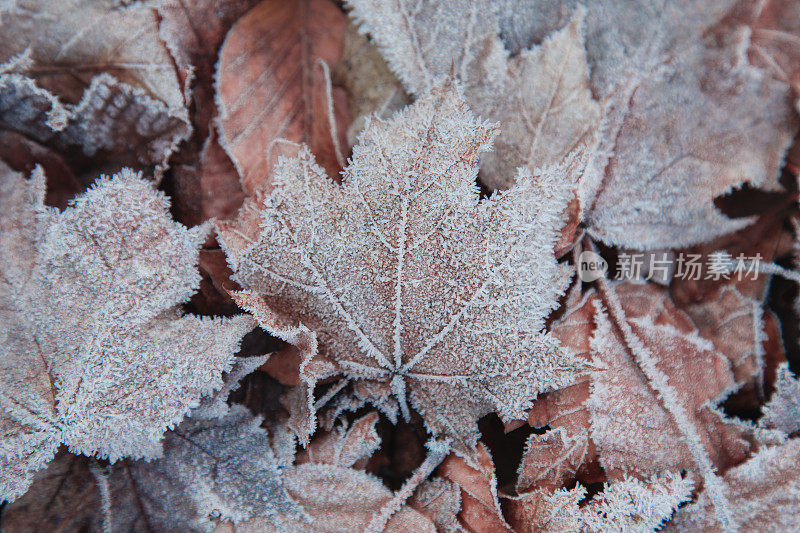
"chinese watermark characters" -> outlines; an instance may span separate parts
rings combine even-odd
[[[693,280],[736,280],[755,279],[762,270],[762,257],[759,253],[751,257],[740,254],[735,258],[726,252],[716,252],[708,255],[688,253],[658,252],[620,252],[617,257],[616,270],[611,276],[608,272],[609,268],[607,261],[595,252],[585,251],[580,254],[578,262],[578,271],[580,279],[585,282],[595,281],[601,277],[617,280],[647,280],[667,285],[672,279]]]

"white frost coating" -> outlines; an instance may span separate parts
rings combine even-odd
[[[603,492],[596,495],[584,506],[579,510],[584,531],[599,532],[639,532],[643,533],[655,531],[666,520],[670,517],[679,504],[691,498],[693,483],[677,474],[667,472],[643,481],[633,478],[627,478],[623,480],[606,484]]]
[[[498,20],[503,14],[496,2],[463,0],[456,2],[395,0],[390,2],[377,2],[370,0],[351,0],[352,14],[362,31],[370,33],[393,69],[411,92],[421,95],[450,72],[463,83],[466,100],[477,113],[503,124],[493,151],[482,155],[481,178],[491,188],[507,188],[514,183],[514,168],[523,166],[531,170],[559,163],[577,147],[594,147],[596,130],[600,127],[601,106],[592,96],[589,86],[589,73],[584,45],[584,8],[575,9],[567,26],[553,33],[540,44],[511,57],[501,41]]]
[[[800,431],[800,380],[794,376],[785,361],[778,366],[774,392],[770,400],[763,408],[763,416],[758,423],[759,427],[781,430],[788,435]]]
[[[295,159],[283,159],[275,169],[275,191],[265,199],[258,240],[241,249],[238,234],[250,234],[250,229],[219,225],[220,238],[235,260],[236,279],[246,290],[237,296],[239,303],[254,314],[265,329],[285,334],[298,324],[314,333],[320,345],[304,368],[310,371],[322,364],[335,365],[337,372],[376,386],[376,405],[389,414],[406,403],[422,413],[431,432],[454,440],[454,448],[464,453],[475,444],[478,417],[495,410],[505,419],[521,418],[539,393],[568,384],[579,365],[561,350],[556,340],[543,332],[544,321],[565,289],[570,273],[555,261],[553,249],[569,193],[564,169],[554,167],[533,173],[520,171],[516,187],[481,201],[474,183],[479,154],[489,148],[497,126],[480,121],[470,112],[454,82],[448,80],[388,122],[373,119],[362,134],[341,186],[327,178],[306,148]]]
[[[230,368],[242,336],[255,325],[249,316],[221,319],[182,316],[177,305],[188,300],[201,280],[195,266],[207,227],[188,229],[170,219],[167,199],[137,174],[127,169],[112,178],[104,177],[62,213],[44,207],[44,177],[39,169],[29,181],[2,165],[0,169],[0,244],[6,252],[0,261],[0,445],[0,499],[14,499],[25,491],[35,471],[45,465],[62,442],[75,452],[117,459],[124,456],[152,457],[160,453],[160,440],[164,430],[177,424],[200,399],[222,385],[221,374]]]
[[[779,170],[798,125],[789,97],[789,84],[773,80],[747,63],[745,52],[750,39],[745,27],[719,27],[736,4],[735,0],[599,0],[585,3],[585,31],[581,22],[583,10],[575,0],[505,0],[501,2],[433,0],[349,0],[353,17],[374,40],[390,66],[411,92],[419,94],[451,70],[464,83],[467,100],[479,113],[504,123],[495,155],[487,156],[481,179],[491,187],[508,187],[511,183],[507,165],[553,164],[575,147],[584,144],[592,156],[576,190],[590,235],[609,244],[636,249],[683,248],[744,227],[753,219],[729,219],[716,208],[712,200],[748,183],[757,187],[776,189]]]
[[[608,307],[609,313],[622,334],[625,342],[637,364],[647,378],[649,383],[677,425],[704,480],[705,489],[713,503],[717,519],[722,530],[726,532],[734,531],[736,523],[732,514],[730,505],[725,495],[722,480],[718,477],[695,424],[689,416],[678,394],[669,382],[668,378],[658,367],[650,351],[636,335],[631,328],[614,290],[602,277],[598,282],[599,293]],[[598,330],[611,328],[611,324],[603,313],[598,313]]]
[[[800,456],[800,439],[792,439],[779,446],[764,447],[746,462],[727,471],[724,477],[724,492],[734,509],[739,531],[769,531],[773,532],[798,531],[798,509],[800,505],[800,478],[797,467]],[[701,531],[715,533],[722,531],[717,523],[713,504],[708,490],[704,490],[694,502],[678,510],[665,531],[672,533]]]
[[[303,513],[284,489],[279,461],[273,450],[269,434],[260,426],[262,419],[253,416],[245,407],[234,405],[223,417],[208,420],[190,419],[167,435],[164,446],[164,457],[151,465],[153,469],[160,472],[195,502],[198,515],[204,517],[215,516],[235,522],[257,517],[267,518],[277,514],[301,518]]]

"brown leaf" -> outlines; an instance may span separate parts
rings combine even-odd
[[[503,516],[498,497],[494,465],[490,454],[484,444],[478,443],[476,456],[477,464],[472,466],[464,459],[454,454],[449,455],[442,463],[437,471],[439,476],[451,481],[461,488],[461,510],[458,516],[461,525],[471,531],[484,532],[511,531]]]
[[[763,311],[760,302],[743,296],[733,284],[729,284],[706,296],[703,301],[683,308],[697,326],[701,336],[713,342],[716,349],[729,359],[734,375],[735,383],[740,384],[754,380],[760,385],[763,380],[764,354],[764,343],[767,339],[762,318]]]
[[[653,476],[643,481],[632,478],[604,484],[603,491],[594,495],[588,502],[578,505],[587,491],[581,484],[570,490],[553,490],[541,489],[506,500],[511,522],[519,533],[605,532],[610,531],[656,531],[663,522],[670,517],[679,504],[687,500],[691,494],[692,484],[680,476],[668,472],[657,476]]]
[[[458,485],[448,480],[439,477],[435,477],[419,486],[408,502],[409,505],[427,517],[435,524],[437,531],[451,533],[461,531],[457,516],[461,508],[461,491]]]
[[[260,1],[258,0],[163,0],[158,4],[159,24],[159,34],[175,61],[187,101],[193,103],[192,120],[199,139],[205,139],[210,133],[211,120],[215,114],[213,79],[215,65],[218,59],[218,52],[229,29],[238,19]]]
[[[555,489],[564,485],[576,472],[585,460],[589,446],[588,434],[580,434],[576,436],[569,435],[565,429],[560,427],[541,434],[532,434],[527,441],[521,464],[518,471],[517,491],[522,492],[535,488]]]
[[[356,420],[350,425],[339,425],[330,432],[324,432],[318,435],[312,440],[307,449],[299,455],[296,464],[302,464],[308,462],[319,464],[326,464],[349,468],[369,458],[380,445],[380,438],[376,431],[378,415],[375,411]]]
[[[598,309],[595,318],[597,325],[592,338],[592,361],[598,370],[592,374],[592,392],[587,404],[592,417],[592,439],[597,447],[601,463],[608,473],[627,472],[646,474],[669,470],[692,469],[695,461],[682,441],[682,432],[672,414],[662,406],[659,396],[642,373],[621,336],[615,330],[602,310]],[[629,311],[624,283],[614,287],[625,308],[630,326],[634,333],[650,351],[659,370],[665,374],[678,397],[672,401],[679,401],[690,417],[697,417],[706,407],[706,403],[729,389],[734,384],[728,361],[714,349],[713,345],[693,332],[682,331],[662,318],[659,325],[655,321],[662,308],[659,303],[667,292],[645,284],[651,297],[650,313],[638,316],[635,308]],[[709,435],[703,437],[706,451],[713,457],[721,452],[708,443]],[[670,314],[680,316],[681,312],[673,309]],[[694,424],[703,427],[695,418]]]
[[[332,65],[340,58],[346,18],[332,1],[326,0],[305,0],[301,1],[265,0],[239,19],[228,34],[221,50],[216,76],[216,96],[219,107],[220,141],[238,169],[244,189],[249,195],[271,178],[265,157],[275,140],[281,138],[310,145],[318,160],[331,176],[337,177],[344,161],[337,159],[335,144],[346,146],[345,134],[350,121],[345,92],[333,88],[330,102],[326,90],[325,72],[319,61]],[[334,124],[329,124],[329,105],[333,106]],[[332,128],[338,132],[335,141],[331,137]]]
[[[482,532],[511,531],[510,526],[506,523],[497,493],[497,485],[492,458],[485,446],[481,442],[478,446],[476,468],[470,465],[466,460],[453,454],[443,461],[438,470],[440,476],[453,482],[461,488],[461,510],[458,514],[459,523],[470,531]]]
[[[107,172],[114,172],[125,166],[163,168],[179,142],[189,136],[190,126],[184,113],[173,112],[162,102],[152,97],[142,89],[122,83],[106,73],[94,77],[78,103],[74,105],[60,103],[55,95],[37,86],[33,79],[17,74],[0,74],[0,122],[5,128],[14,130],[65,155],[70,155],[77,146],[87,157],[93,157],[94,164],[105,162]],[[92,173],[84,185],[88,185],[97,175]]]
[[[752,31],[748,56],[751,62],[763,69],[777,79],[792,84],[797,90],[800,86],[800,7],[797,3],[777,0],[765,0],[757,2],[740,2],[738,19],[748,24]]]
[[[515,531],[522,533],[550,533],[579,532],[581,527],[578,507],[578,503],[584,498],[585,490],[581,485],[569,490],[564,489],[553,491],[544,489],[529,492],[518,497],[506,499],[506,506],[508,510],[509,520]]]

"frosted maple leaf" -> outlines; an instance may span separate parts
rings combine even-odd
[[[248,240],[252,230],[232,222],[217,227],[237,281],[246,289],[233,296],[242,307],[252,312],[265,329],[301,347],[307,354],[300,371],[308,389],[299,403],[309,411],[299,433],[304,439],[314,427],[310,392],[317,379],[342,374],[362,387],[363,394],[388,414],[397,409],[407,418],[411,406],[421,413],[430,432],[453,440],[457,449],[465,453],[475,446],[478,418],[495,410],[505,419],[523,416],[537,394],[569,383],[578,366],[543,329],[546,316],[555,308],[569,278],[568,270],[554,261],[553,248],[569,193],[564,175],[555,169],[519,174],[517,184],[506,192],[481,201],[475,183],[479,153],[489,148],[498,127],[474,117],[453,81],[449,79],[389,121],[373,120],[362,134],[341,186],[326,177],[307,149],[301,149],[298,158],[281,160],[274,177],[275,189],[259,206],[263,211],[259,238]],[[251,210],[243,209],[243,221],[253,220]]]
[[[747,63],[748,30],[726,18],[735,0],[599,0],[586,3],[584,18],[578,0],[445,1],[441,0],[349,0],[354,18],[371,35],[392,69],[411,92],[419,93],[450,69],[467,85],[467,98],[478,112],[509,125],[500,138],[495,168],[484,167],[481,179],[490,186],[509,186],[509,172],[493,172],[506,166],[552,163],[599,132],[576,191],[589,235],[609,244],[643,249],[683,246],[705,241],[752,223],[752,219],[731,220],[714,207],[713,199],[745,184],[776,190],[780,166],[798,125],[789,97],[789,87]]]
[[[44,176],[39,169],[29,181],[4,165],[0,166],[0,247],[5,251],[0,262],[0,468],[0,499],[14,499],[25,491],[35,471],[47,463],[62,443],[77,453],[107,457],[113,461],[123,456],[152,457],[160,452],[159,441],[165,429],[176,425],[201,397],[222,385],[221,374],[230,367],[242,336],[255,325],[247,315],[224,320],[182,314],[178,306],[194,293],[201,278],[195,267],[207,227],[188,229],[169,218],[167,199],[136,174],[127,169],[112,178],[102,178],[63,212],[44,207]]]

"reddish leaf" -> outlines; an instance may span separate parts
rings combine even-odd
[[[216,75],[217,102],[220,107],[219,123],[222,144],[235,163],[241,177],[243,188],[250,194],[269,177],[265,156],[277,138],[309,144],[321,165],[332,175],[337,177],[342,165],[337,159],[329,121],[329,105],[333,105],[339,146],[345,146],[345,133],[350,120],[344,91],[334,89],[332,102],[328,102],[324,72],[318,60],[334,65],[340,56],[346,21],[344,14],[330,0],[307,0],[299,1],[267,0],[252,9],[233,26],[222,47]]]

